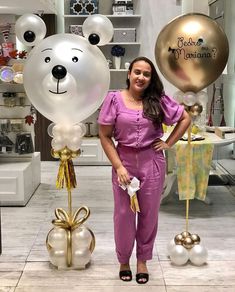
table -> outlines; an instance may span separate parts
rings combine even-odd
[[[161,202],[162,204],[168,201],[169,198],[174,194],[175,194],[178,188],[177,173],[177,169],[175,159],[169,158],[173,156],[169,154],[171,151],[174,157],[176,156],[176,148],[178,143],[182,143],[181,141],[176,143],[176,145],[166,152],[166,157],[168,164],[167,172],[164,187],[163,193],[161,198]],[[213,145],[214,149],[234,143],[235,143],[235,133],[227,133],[225,134],[225,138],[223,139],[219,137],[214,133],[210,132],[205,132],[200,134],[206,139],[202,141],[200,141],[200,143],[205,144],[209,144]],[[162,140],[166,140],[170,133],[165,133]],[[211,205],[211,201],[206,197],[204,201],[206,203]],[[171,169],[173,165],[174,167],[173,172]],[[195,140],[194,144],[198,142],[196,141]],[[187,144],[187,141],[183,143]],[[209,175],[208,173],[208,177],[209,179]],[[168,165],[171,164],[170,166]]]

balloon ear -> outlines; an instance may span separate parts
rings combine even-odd
[[[43,20],[38,16],[34,14],[26,14],[24,15],[23,15],[16,21],[15,28],[17,38],[25,45],[28,46],[34,46],[37,44],[45,37],[46,33],[46,26]]]
[[[92,45],[98,45],[100,46],[105,45],[110,42],[113,36],[113,26],[111,22],[106,16],[98,14],[94,14],[87,17],[83,24],[82,28],[84,37],[87,38]]]

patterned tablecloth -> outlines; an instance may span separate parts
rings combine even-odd
[[[192,199],[196,198],[200,200],[205,200],[207,189],[210,169],[212,160],[214,146],[207,138],[202,141],[194,141],[189,144],[187,142],[181,141],[177,142],[175,146],[176,154],[176,159],[177,165],[176,170],[178,185],[179,199],[181,200]]]

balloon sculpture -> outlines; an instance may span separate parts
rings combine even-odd
[[[155,47],[155,58],[161,72],[164,76],[168,80],[180,90],[175,93],[175,98],[179,103],[183,104],[193,119],[200,115],[207,101],[207,94],[201,90],[217,79],[222,72],[227,62],[229,51],[228,41],[226,35],[216,21],[205,15],[197,13],[190,13],[178,17],[174,19],[163,28],[157,39]],[[200,244],[200,239],[198,235],[189,233],[188,228],[189,199],[186,199],[186,231],[176,235],[174,239],[172,239],[168,245],[168,252],[172,262],[177,265],[183,265],[189,260],[196,265],[201,265],[205,263],[207,258],[207,251],[205,247]],[[190,151],[191,131],[191,125],[188,130],[188,151]]]
[[[48,134],[52,136],[52,156],[61,159],[56,183],[57,189],[66,186],[68,193],[68,212],[59,207],[55,211],[56,218],[52,222],[55,226],[48,234],[46,242],[51,263],[59,268],[83,268],[90,262],[91,254],[95,246],[95,237],[91,230],[83,225],[90,214],[90,210],[84,206],[73,212],[72,205],[71,189],[76,187],[76,179],[72,159],[80,154],[81,137],[85,134],[85,126],[80,122],[95,112],[102,102],[109,88],[110,75],[106,59],[96,44],[102,45],[106,44],[111,40],[113,33],[113,25],[107,17],[98,14],[87,17],[83,25],[83,32],[85,37],[69,34],[55,34],[44,39],[46,32],[46,27],[41,18],[35,15],[25,14],[16,21],[16,35],[20,41],[29,46],[34,46],[27,58],[23,73],[24,79],[24,86],[28,97],[38,111],[53,122],[48,128]]]

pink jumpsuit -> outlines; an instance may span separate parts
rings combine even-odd
[[[162,125],[155,127],[151,121],[143,117],[142,110],[135,110],[127,108],[124,103],[120,90],[115,92],[109,92],[102,106],[99,117],[98,123],[104,125],[114,125],[114,139],[118,142],[117,151],[124,166],[128,170],[131,179],[134,176],[140,180],[140,189],[137,194],[140,209],[136,222],[136,214],[130,209],[130,198],[127,192],[120,187],[117,178],[116,172],[112,168],[112,179],[114,198],[114,233],[117,257],[121,264],[128,263],[132,253],[135,241],[136,239],[136,253],[137,259],[145,261],[152,259],[152,254],[154,242],[157,233],[158,223],[158,216],[165,175],[165,159],[162,151],[156,151],[151,147],[154,140],[163,136],[163,132]],[[163,123],[167,125],[171,125],[177,122],[180,118],[185,108],[169,97],[163,94],[161,101],[161,106],[164,113]]]

